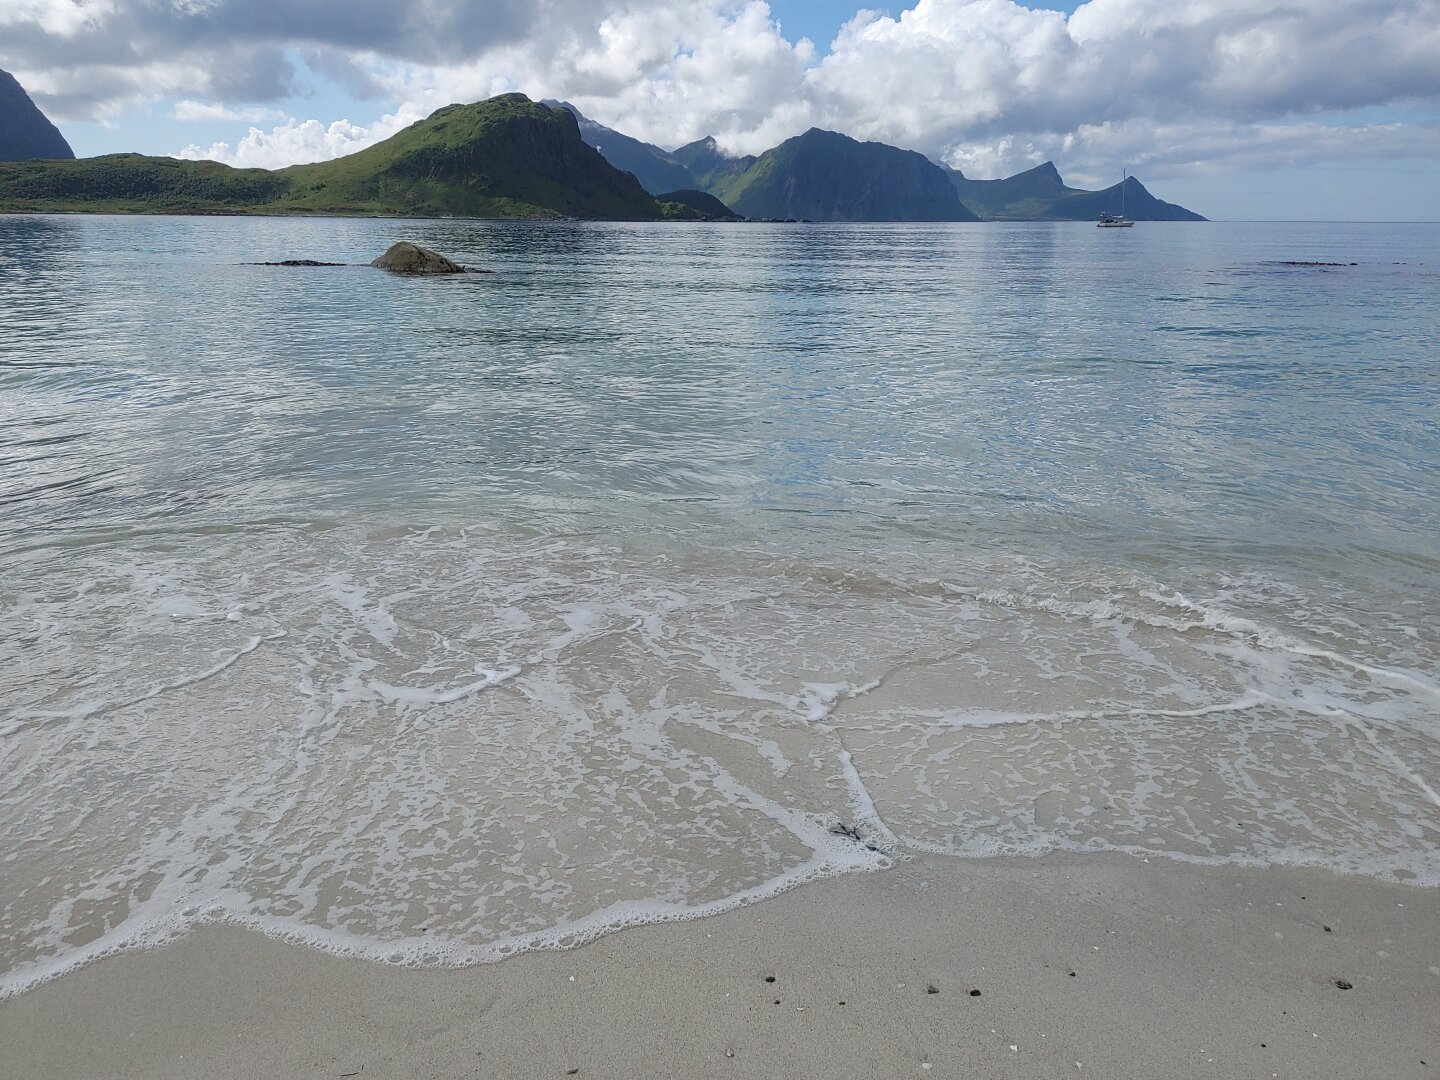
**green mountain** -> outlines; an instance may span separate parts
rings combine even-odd
[[[689,220],[715,220],[730,221],[741,220],[740,216],[715,197],[704,192],[691,189],[683,189],[658,195],[657,200],[665,207],[684,208],[669,211],[666,215]]]
[[[962,201],[983,217],[991,219],[1033,219],[1039,216],[1055,202],[1078,191],[1065,185],[1053,162],[1047,162],[1030,170],[1005,179],[989,180],[970,180],[957,171],[946,170]]]
[[[324,163],[292,167],[282,172],[292,183],[284,202],[286,208],[319,212],[360,212],[491,217],[571,217],[614,219],[655,219],[659,208],[634,178],[616,169],[582,140],[576,117],[568,111],[536,103],[521,94],[507,94],[473,105],[450,105],[383,142],[352,155]]]
[[[72,149],[56,127],[41,111],[14,77],[0,69],[0,161],[23,161],[35,159],[67,160],[75,157]]]
[[[1052,161],[1007,178],[994,180],[973,180],[954,170],[946,170],[960,198],[984,218],[992,220],[1096,220],[1101,212],[1119,213],[1121,209],[1121,184],[1097,192],[1067,187]],[[1180,206],[1157,199],[1133,176],[1125,181],[1124,216],[1136,221],[1205,221],[1203,217]]]
[[[720,151],[715,139],[708,136],[677,149],[671,155],[674,159],[688,169],[693,179],[692,186],[709,191],[724,185],[750,168],[757,160],[754,156],[728,157]]]
[[[546,218],[569,217],[620,220],[660,219],[661,208],[630,174],[618,170],[584,142],[572,113],[538,104],[517,93],[474,104],[448,106],[376,145],[343,158],[276,171],[237,170],[216,163],[122,155],[72,161],[0,165],[0,210],[74,210],[128,212],[201,212]]]
[[[819,221],[973,221],[979,219],[963,205],[944,171],[921,154],[874,142],[862,143],[838,133],[812,129],[761,155],[741,173],[709,181],[705,188],[737,212],[750,217],[809,219]]]
[[[643,187],[653,195],[693,187],[693,179],[689,170],[661,148],[631,137],[587,118],[568,102],[547,100],[542,104],[567,110],[576,117],[583,141],[599,151],[615,168],[632,173]]]

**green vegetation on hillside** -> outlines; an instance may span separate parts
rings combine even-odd
[[[475,104],[448,106],[373,147],[339,159],[275,171],[233,169],[217,163],[122,155],[68,162],[32,162],[0,166],[0,211],[181,212],[620,219],[655,220],[661,209],[630,174],[619,171],[581,140],[576,120],[568,111],[539,105],[516,93]]]
[[[878,143],[862,143],[834,132],[812,129],[763,154],[739,175],[724,176],[709,191],[730,207],[750,217],[809,219],[819,221],[969,221],[978,220],[961,202],[944,172],[921,154]]]
[[[569,111],[538,104],[519,94],[509,94],[475,105],[451,105],[375,146],[337,160],[283,170],[292,187],[282,203],[285,209],[325,213],[346,212],[497,217],[581,217],[611,219],[654,219],[660,215],[655,202],[631,175],[618,171],[581,139],[577,121]]]
[[[741,220],[740,216],[719,200],[706,192],[690,189],[682,189],[661,194],[657,197],[667,218],[682,220],[709,220],[730,221]]]
[[[257,169],[239,170],[211,161],[197,162],[125,154],[66,161],[34,161],[0,164],[0,211],[63,211],[132,213],[197,212],[225,213],[274,203],[289,190],[289,181],[281,175]]]
[[[689,170],[692,179],[690,187],[713,193],[754,165],[757,159],[753,156],[728,157],[721,152],[715,139],[708,136],[674,150],[672,158]]]

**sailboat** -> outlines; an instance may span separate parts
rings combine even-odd
[[[1122,183],[1121,188],[1122,202],[1120,214],[1116,215],[1102,210],[1097,226],[1101,228],[1133,228],[1134,222],[1126,219],[1124,213],[1126,189],[1128,185],[1128,169],[1122,173]]]

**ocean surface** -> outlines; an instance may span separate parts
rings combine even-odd
[[[188,218],[0,217],[0,997],[114,950],[166,942],[198,922],[229,920],[340,952],[405,963],[464,963],[584,940],[618,926],[715,912],[827,874],[883,869],[919,851],[968,858],[1067,850],[1252,865],[1300,863],[1434,887],[1440,869],[1440,225],[1143,224],[1123,233],[1075,224],[720,226]],[[396,239],[415,239],[494,274],[411,281],[360,265],[302,270],[246,264],[292,257],[367,263]]]

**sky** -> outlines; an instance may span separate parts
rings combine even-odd
[[[1107,186],[1129,169],[1158,195],[1219,219],[1440,220],[1440,0],[1031,0],[923,0],[866,9],[842,0],[112,0],[0,0],[0,68],[12,71],[81,155],[126,151],[211,158],[240,166],[274,167],[354,152],[446,105],[512,91],[571,101],[594,120],[669,148],[711,134],[731,153],[757,153],[813,125],[915,149],[978,178],[1004,176],[1052,159],[1072,185]]]

